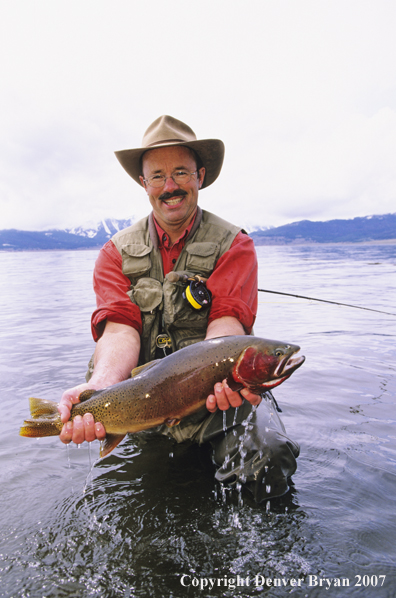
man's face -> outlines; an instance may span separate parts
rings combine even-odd
[[[181,229],[190,222],[196,210],[198,198],[198,192],[203,182],[205,172],[204,168],[192,176],[188,182],[182,185],[176,184],[170,176],[180,170],[193,172],[197,169],[195,160],[192,153],[188,148],[181,146],[173,146],[164,148],[153,149],[145,153],[143,157],[143,177],[139,177],[148,195],[157,222],[165,231]],[[163,187],[154,187],[144,180],[156,175],[163,175],[167,178]]]

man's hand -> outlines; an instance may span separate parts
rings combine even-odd
[[[240,391],[240,393],[236,391],[232,391],[228,385],[226,379],[221,383],[216,383],[214,387],[214,394],[209,395],[206,402],[207,410],[213,413],[218,409],[225,411],[230,407],[239,407],[243,401],[242,397],[247,400],[253,405],[259,405],[262,399],[261,395],[255,395],[245,388]]]
[[[96,439],[103,440],[106,435],[104,425],[98,422],[95,424],[92,414],[88,413],[83,416],[76,416],[73,421],[69,421],[72,407],[79,402],[79,396],[84,390],[91,389],[96,390],[100,389],[93,384],[88,383],[84,383],[66,391],[63,395],[58,406],[58,410],[61,416],[61,420],[64,424],[60,435],[60,439],[63,443],[67,444],[72,441],[78,445],[85,441],[91,442]]]
[[[58,409],[61,416],[61,421],[65,424],[60,435],[60,440],[65,443],[73,442],[79,444],[85,441],[104,440],[106,433],[103,424],[94,421],[93,416],[88,413],[83,416],[76,416],[73,422],[69,421],[72,406],[79,402],[79,396],[83,391],[88,389],[99,390],[127,379],[138,362],[140,347],[140,337],[137,331],[132,327],[122,324],[107,322],[103,334],[97,343],[94,358],[94,372],[89,382],[81,384],[66,391],[63,395],[59,404]]]

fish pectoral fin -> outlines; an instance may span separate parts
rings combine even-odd
[[[78,396],[79,401],[82,402],[83,402],[91,398],[94,393],[97,392],[96,390],[92,389],[88,389],[84,391]]]
[[[149,362],[143,365],[137,367],[132,370],[131,375],[132,378],[139,374],[145,370],[151,369],[154,366],[159,362],[161,361],[160,359],[156,359]]]
[[[165,422],[165,423],[168,427],[172,427],[177,425],[179,424],[181,420],[173,418],[174,419],[167,419]]]
[[[105,438],[101,443],[100,450],[100,457],[104,457],[112,451],[124,438],[126,434],[107,434]]]

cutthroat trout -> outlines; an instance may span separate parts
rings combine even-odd
[[[208,395],[213,393],[214,384],[225,379],[233,390],[248,388],[251,392],[259,394],[280,384],[294,372],[305,360],[304,356],[292,357],[300,348],[295,345],[249,336],[229,336],[199,342],[134,370],[130,379],[98,391],[88,390],[81,393],[79,397],[80,402],[72,407],[71,420],[77,415],[92,414],[95,420],[104,423],[107,435],[101,447],[101,458],[113,450],[127,433],[134,433],[164,424],[177,425],[183,418],[196,412],[205,405]],[[36,437],[59,435],[63,426],[55,402],[30,398],[31,419],[26,420],[20,431],[21,436]]]

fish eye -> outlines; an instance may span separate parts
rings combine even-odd
[[[275,354],[278,358],[279,357],[285,354],[284,350],[280,348],[279,348],[275,350]]]

